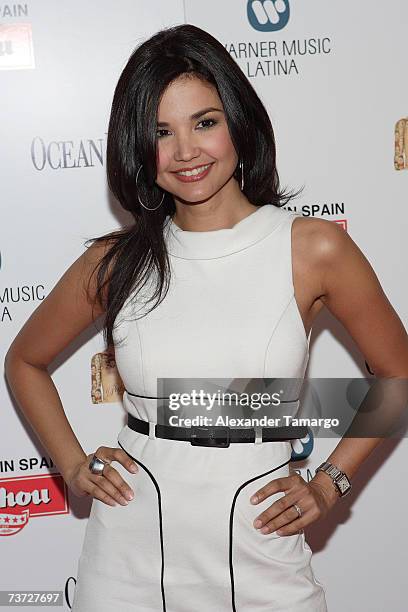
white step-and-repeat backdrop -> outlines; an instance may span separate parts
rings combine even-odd
[[[279,171],[283,185],[306,188],[290,206],[308,216],[321,217],[341,224],[365,253],[404,324],[408,317],[406,293],[406,245],[408,174],[408,80],[406,76],[406,32],[408,5],[402,0],[389,0],[384,4],[363,0],[353,3],[319,0],[208,0],[204,3],[191,0],[132,0],[59,3],[34,1],[0,4],[1,168],[0,314],[2,355],[25,321],[84,247],[84,241],[129,221],[107,190],[105,172],[106,133],[114,86],[133,48],[161,28],[186,22],[202,27],[222,42],[250,80],[269,111],[276,133]],[[406,580],[408,528],[406,519],[408,446],[404,439],[383,442],[353,478],[353,493],[340,501],[327,518],[306,530],[317,578],[325,585],[329,612],[406,611],[403,590]],[[79,555],[91,500],[71,495],[47,453],[19,411],[3,377],[1,386],[0,475],[0,590],[63,590],[65,609],[71,607]],[[49,368],[75,433],[87,454],[102,444],[116,446],[116,436],[126,418],[120,401],[121,387],[109,378],[100,328],[89,328]],[[369,377],[363,356],[340,324],[326,310],[313,327],[309,377]],[[309,479],[319,463],[326,458],[338,440],[317,439],[311,456],[293,466]]]

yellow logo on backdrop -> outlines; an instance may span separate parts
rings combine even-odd
[[[113,351],[109,350],[104,352],[95,354],[92,358],[91,363],[91,391],[92,403],[122,402],[122,398],[124,391],[124,386],[116,366],[115,356]]]
[[[396,123],[395,128],[395,135],[394,158],[394,166],[396,170],[408,169],[408,117],[406,117],[401,119]]]

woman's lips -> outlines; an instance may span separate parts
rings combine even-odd
[[[186,176],[175,173],[174,174],[175,177],[181,182],[185,183],[196,182],[201,180],[207,176],[210,171],[212,167],[213,163],[211,163],[209,167],[205,170],[196,175]]]

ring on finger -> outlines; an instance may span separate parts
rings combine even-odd
[[[299,517],[303,516],[302,515],[302,511],[297,504],[294,503],[293,506],[297,512]]]
[[[91,473],[98,475],[102,475],[103,474],[103,470],[106,464],[110,463],[109,462],[102,459],[98,458],[96,454],[94,454],[88,466]]]

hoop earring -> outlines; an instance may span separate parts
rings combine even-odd
[[[147,210],[155,210],[158,208],[159,208],[163,201],[165,195],[164,191],[162,197],[162,198],[159,204],[155,208],[151,208],[146,206],[143,203],[140,198],[139,193],[138,194],[138,198],[139,202],[143,208],[144,207]],[[142,163],[137,171],[135,183],[137,189],[137,182],[139,173],[143,165]]]
[[[243,190],[244,186],[244,163],[242,159],[241,159],[239,163],[240,170],[241,174],[241,191]]]

